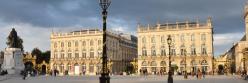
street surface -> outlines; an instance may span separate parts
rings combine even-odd
[[[56,77],[48,76],[28,77],[26,80],[22,80],[22,78],[17,76],[4,76],[6,77],[0,76],[0,83],[99,83],[99,76],[60,76]],[[183,79],[183,76],[174,76],[174,83],[248,83],[248,80],[242,80],[240,77],[236,76],[206,76],[206,78],[202,79],[197,79],[194,77],[189,76],[189,79]],[[128,76],[111,76],[111,83],[167,83],[167,76]]]

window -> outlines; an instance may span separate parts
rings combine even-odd
[[[72,58],[72,53],[68,53],[68,58]]]
[[[93,46],[94,45],[94,41],[92,39],[90,42],[90,46]]]
[[[152,56],[156,56],[156,50],[154,45],[151,49],[151,54]]]
[[[186,50],[184,45],[181,45],[180,54],[181,55],[185,55]]]
[[[64,42],[61,42],[61,47],[64,47]]]
[[[175,36],[173,35],[171,35],[172,42],[173,42],[177,41],[175,40]]]
[[[90,58],[94,58],[94,50],[92,48],[90,51]]]
[[[98,51],[98,57],[102,56],[102,50],[100,48]]]
[[[162,46],[161,49],[161,56],[166,56],[166,51],[164,46]]]
[[[89,67],[89,72],[92,73],[94,72],[94,65],[91,63]]]
[[[84,75],[86,72],[86,66],[84,62],[82,65],[82,71]]]
[[[75,47],[78,47],[78,41],[75,42]]]
[[[202,41],[206,41],[206,34],[201,34],[201,39]]]
[[[183,33],[180,38],[181,42],[184,42],[185,41]]]
[[[71,47],[71,42],[68,42],[68,47]]]
[[[82,58],[86,58],[86,51],[85,48],[82,52]]]
[[[61,53],[61,58],[64,59],[64,53]]]
[[[191,48],[191,55],[196,55],[196,49],[194,45],[192,45]]]
[[[155,37],[152,37],[151,40],[152,43],[155,43]]]
[[[102,43],[102,41],[100,40],[98,40],[98,45],[101,45]]]
[[[163,35],[161,38],[161,42],[164,43],[165,43],[165,37]]]
[[[195,41],[195,35],[193,33],[191,36],[191,41]]]
[[[146,43],[146,38],[144,36],[142,39],[142,43]]]
[[[176,55],[176,51],[174,45],[173,45],[171,49],[171,55]]]
[[[82,44],[83,47],[87,46],[86,45],[86,41],[83,41]]]
[[[75,58],[78,59],[79,57],[79,53],[75,53]]]
[[[202,46],[202,49],[201,50],[203,55],[206,55],[207,53],[207,49],[204,43]]]
[[[57,48],[57,43],[55,41],[54,46],[54,48]]]
[[[142,54],[143,56],[147,56],[147,52],[145,47],[143,47],[142,50]]]
[[[54,58],[57,59],[58,57],[57,53],[54,53]]]

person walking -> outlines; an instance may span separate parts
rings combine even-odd
[[[25,80],[27,76],[27,71],[25,69],[23,72],[23,80]]]

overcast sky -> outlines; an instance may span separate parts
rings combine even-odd
[[[108,22],[108,28],[121,31],[132,34],[136,34],[136,28],[138,23],[146,25],[147,24],[156,24],[157,22],[164,23],[168,21],[174,23],[177,21],[184,21],[187,19],[194,21],[198,18],[202,21],[206,21],[207,17],[211,16],[213,20],[214,32],[214,42],[215,56],[222,54],[227,50],[244,35],[245,26],[243,17],[244,9],[245,4],[246,0],[112,0],[112,3],[109,9]],[[99,6],[98,0],[0,0],[0,50],[4,50],[6,46],[6,38],[9,33],[14,26],[20,36],[24,41],[24,51],[31,51],[33,48],[38,47],[44,51],[50,49],[50,42],[49,38],[52,30],[57,31],[68,31],[91,28],[101,28],[101,10]]]

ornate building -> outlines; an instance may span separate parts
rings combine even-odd
[[[33,54],[27,52],[23,54],[23,62],[25,66],[26,69],[31,69],[31,72],[33,70],[37,70],[39,74],[46,74],[50,72],[50,68],[49,63],[45,62],[45,60],[42,61],[42,63],[36,63],[36,59],[37,59],[36,55],[31,55]]]
[[[167,41],[168,34],[172,37],[171,55],[172,57],[172,66],[174,70],[174,72],[181,72],[185,71],[185,66],[186,64],[186,69],[188,73],[193,72],[197,72],[198,70],[205,71],[209,73],[212,71],[213,46],[213,29],[210,17],[206,22],[207,23],[199,23],[199,21],[193,22],[185,21],[187,22],[177,22],[173,24],[169,23],[163,24],[158,24],[155,26],[143,26],[139,25],[138,28],[138,67],[139,71],[146,70],[147,70],[149,74],[161,73],[163,74],[168,72],[169,68],[169,58],[168,60],[169,53]]]
[[[96,29],[92,29],[90,30],[85,30],[75,31],[67,33],[52,33],[51,36],[51,55],[50,66],[52,70],[57,69],[61,75],[67,74],[72,75],[93,75],[100,74],[102,63],[101,65],[102,48],[103,44],[102,39],[103,35],[101,30]],[[115,33],[108,31],[107,40],[107,53],[109,61],[108,66],[110,70],[111,73],[116,74],[124,71],[125,67],[130,64],[131,60],[136,57],[137,57],[137,39],[135,36],[117,33]]]

